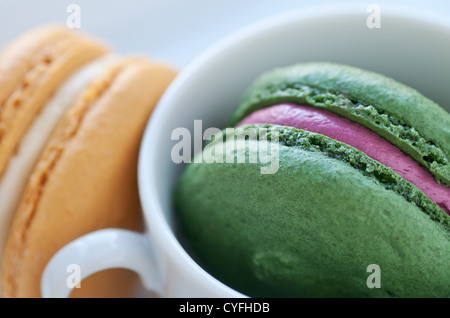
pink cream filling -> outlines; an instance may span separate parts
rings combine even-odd
[[[289,126],[321,134],[347,144],[363,152],[372,158],[389,167],[395,171],[405,179],[414,184],[447,213],[450,215],[450,189],[437,183],[433,176],[429,171],[399,149],[399,148],[370,130],[361,125],[343,117],[322,109],[310,106],[301,106],[293,104],[281,104],[261,109],[254,112],[242,120],[238,125],[262,123]]]

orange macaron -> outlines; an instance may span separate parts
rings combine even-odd
[[[104,228],[122,228],[139,230],[141,210],[137,186],[137,161],[142,134],[156,104],[177,73],[173,67],[161,61],[153,60],[145,56],[122,56],[115,54],[100,41],[66,28],[53,26],[38,28],[23,35],[5,50],[0,59],[0,83],[8,83],[0,93],[0,197],[11,198],[8,209],[0,212],[0,221],[3,226],[1,284],[3,297],[40,297],[40,279],[46,264],[59,249],[71,241],[87,233]],[[136,275],[124,270],[110,270],[87,279],[83,287],[73,292],[73,297],[127,297],[136,283]],[[25,172],[20,166],[27,162]],[[27,150],[35,147],[32,155]],[[10,183],[16,183],[13,188],[9,187]]]

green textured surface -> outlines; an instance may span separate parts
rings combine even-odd
[[[180,180],[175,195],[175,204],[184,238],[194,253],[194,257],[212,274],[243,293],[257,297],[450,297],[450,237],[448,226],[450,217],[445,214],[404,179],[398,178],[394,172],[351,147],[320,135],[289,128],[281,128],[279,152],[280,167],[276,174],[261,175],[260,164],[242,163],[193,163],[188,165]],[[381,270],[381,288],[367,288],[366,281],[371,273],[365,271],[370,264],[378,264]],[[263,141],[250,140],[245,148],[249,151],[258,150]],[[365,161],[363,171],[354,167]],[[399,195],[399,190],[411,194],[405,196]],[[235,150],[226,147],[234,155]],[[426,205],[431,211],[424,211]]]
[[[311,105],[329,110],[355,121],[376,132],[397,146],[431,171],[439,183],[450,187],[450,114],[441,107],[415,90],[382,75],[348,66],[329,63],[305,63],[269,71],[259,77],[248,90],[231,120],[233,125],[255,110],[283,102],[291,102]]]

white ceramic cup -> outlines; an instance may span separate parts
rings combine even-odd
[[[68,297],[72,288],[67,283],[68,274],[67,269],[70,264],[77,264],[81,270],[81,278],[108,268],[121,267],[136,271],[142,279],[143,285],[161,297],[243,297],[246,296],[226,286],[203,270],[189,255],[180,242],[176,227],[176,214],[172,206],[172,191],[184,166],[173,162],[171,155],[172,148],[177,141],[170,139],[174,129],[182,127],[190,130],[194,141],[194,120],[202,120],[203,130],[210,127],[225,128],[232,113],[246,88],[259,74],[274,67],[309,61],[326,61],[342,63],[373,70],[394,78],[416,89],[450,110],[450,17],[417,9],[383,4],[371,7],[364,4],[340,5],[303,8],[298,11],[276,16],[250,26],[222,40],[200,56],[182,72],[168,89],[151,118],[142,143],[139,166],[139,186],[146,226],[145,234],[115,229],[106,229],[86,235],[69,244],[57,253],[48,264],[42,278],[42,296],[47,297]]]

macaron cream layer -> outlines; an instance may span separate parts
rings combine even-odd
[[[268,132],[267,139],[271,141],[271,129],[276,129],[279,136],[279,143],[285,147],[300,148],[305,151],[319,153],[330,158],[337,159],[342,162],[351,166],[367,177],[372,179],[387,189],[395,192],[406,199],[409,202],[417,206],[434,220],[444,225],[450,231],[450,217],[437,205],[415,185],[408,181],[388,167],[378,161],[371,158],[363,152],[344,143],[320,134],[293,127],[265,123],[261,124],[247,125],[245,127],[265,128]]]
[[[321,134],[354,147],[398,173],[404,178],[415,185],[427,195],[448,214],[450,214],[450,188],[437,183],[432,174],[426,169],[399,149],[399,148],[365,127],[348,119],[330,112],[324,109],[310,106],[304,106],[286,103],[267,107],[256,111],[244,118],[238,125],[262,123],[290,126],[300,129]]]

